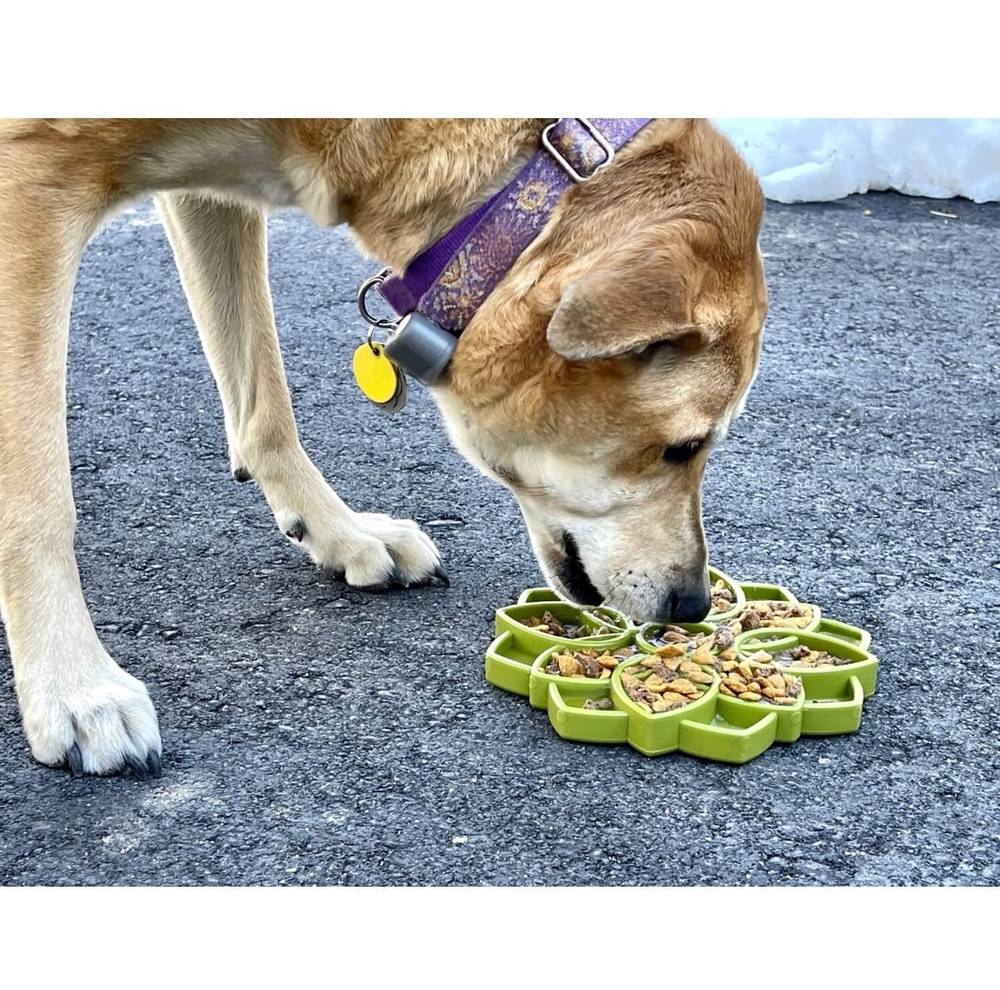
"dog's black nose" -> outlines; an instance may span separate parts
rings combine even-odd
[[[670,590],[661,603],[656,619],[661,622],[699,622],[707,615],[711,608],[711,598],[707,582],[693,585],[680,585]]]

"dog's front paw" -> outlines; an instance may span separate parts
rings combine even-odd
[[[356,518],[365,537],[360,553],[345,568],[345,579],[348,584],[360,587],[385,586],[395,583],[409,586],[426,584],[435,579],[447,584],[447,578],[442,568],[439,551],[434,543],[414,521],[397,519],[384,514],[372,513],[359,513]],[[387,569],[386,553],[389,559]]]
[[[75,774],[112,774],[129,768],[140,778],[160,775],[162,749],[156,713],[144,684],[119,668],[97,641],[64,657],[22,657],[16,682],[25,733],[35,760],[52,767],[67,767]]]
[[[352,513],[349,526],[326,531],[323,526],[308,522],[296,515],[278,522],[286,536],[307,551],[315,563],[326,572],[340,576],[351,586],[376,590],[394,587],[408,587],[424,585],[434,581],[447,582],[436,545],[413,521],[397,519],[378,513]]]

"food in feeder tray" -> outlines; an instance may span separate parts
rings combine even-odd
[[[676,751],[725,762],[746,763],[776,742],[791,743],[803,735],[827,736],[858,731],[863,700],[875,691],[878,660],[869,650],[870,636],[865,630],[822,616],[818,606],[804,605],[780,585],[734,581],[715,571],[711,583],[713,611],[706,621],[687,625],[648,623],[638,627],[612,610],[564,603],[550,588],[527,589],[517,603],[497,610],[495,637],[486,654],[486,678],[496,686],[528,697],[535,708],[547,708],[552,727],[564,739],[597,743],[627,743],[649,757]],[[553,646],[553,638],[573,640]]]
[[[807,605],[797,602],[779,601],[749,602],[744,609],[732,621],[740,624],[740,629],[735,631],[744,631],[770,627],[777,627],[803,629],[813,621],[813,610]]]
[[[752,665],[749,660],[738,663],[731,661],[723,665],[723,673],[720,689],[720,693],[749,702],[761,702],[785,706],[794,705],[802,691],[801,679],[781,672],[776,665]],[[769,654],[763,654],[770,660]]]
[[[527,626],[539,632],[566,639],[573,639],[605,635],[620,631],[616,626],[606,623],[595,630],[584,624],[563,623],[547,609],[541,616],[529,616],[523,621]]]
[[[721,671],[721,662],[728,660],[736,660],[735,635],[728,625],[719,625],[711,632],[689,631],[677,626],[667,625],[661,633],[649,639],[649,644],[655,648],[655,656],[679,663],[682,657],[699,665]]]
[[[646,656],[633,668],[621,671],[621,684],[629,698],[645,711],[656,713],[674,710],[699,699],[714,681],[714,676],[705,670],[705,666],[711,666],[715,659],[709,651],[707,642],[713,636],[702,634],[693,651],[689,652],[681,642],[670,643],[659,648],[656,653]]]
[[[803,644],[794,648],[771,655],[766,653],[761,654],[770,662],[782,667],[830,667],[845,666],[857,661],[848,658],[833,655],[825,651],[813,650]]]
[[[725,612],[731,609],[736,601],[735,593],[725,581],[720,579],[714,582],[711,588],[711,593],[712,611],[719,612]]]
[[[621,661],[635,655],[638,651],[634,648],[630,647],[615,652],[594,650],[568,651],[554,654],[544,668],[547,673],[564,677],[577,678],[608,679]]]
[[[691,661],[677,659],[678,665],[676,669],[669,667],[665,659],[654,655],[643,659],[636,668],[621,671],[621,685],[628,697],[644,711],[652,713],[668,712],[696,701],[703,695],[714,680],[713,676],[704,672],[699,665]]]

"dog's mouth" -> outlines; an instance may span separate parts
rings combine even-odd
[[[589,605],[597,605],[603,601],[603,597],[591,580],[582,562],[576,540],[571,533],[563,531],[561,535],[562,557],[553,568],[555,580],[562,585],[561,589],[571,601]]]

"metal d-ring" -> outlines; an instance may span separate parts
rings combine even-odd
[[[375,317],[369,311],[366,304],[366,298],[369,291],[383,282],[391,270],[387,268],[377,274],[364,280],[359,287],[357,295],[357,306],[362,317],[369,326],[369,344],[371,344],[371,332],[374,328],[393,329],[397,327],[400,321],[399,317],[388,319]]]

